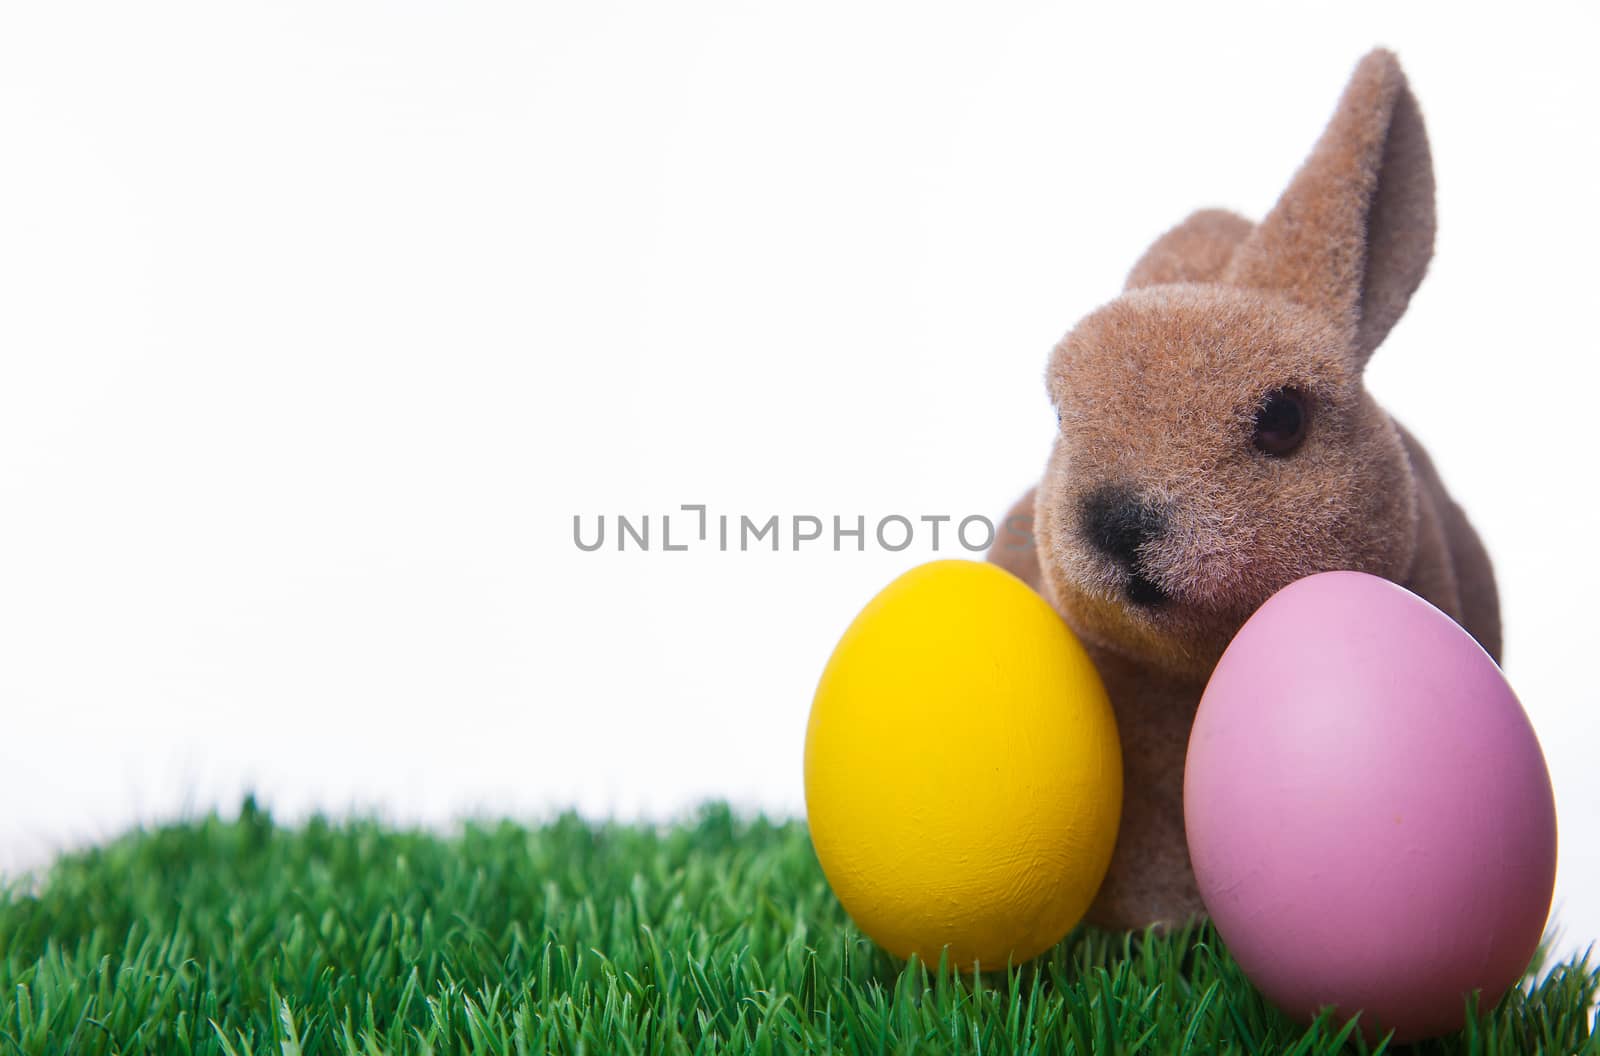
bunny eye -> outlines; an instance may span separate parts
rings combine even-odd
[[[1286,457],[1298,448],[1305,438],[1308,417],[1304,394],[1292,387],[1285,387],[1269,392],[1254,415],[1253,445],[1265,454],[1275,457]]]

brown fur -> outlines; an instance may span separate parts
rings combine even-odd
[[[1433,175],[1421,115],[1394,56],[1380,49],[1361,60],[1323,136],[1272,211],[1258,224],[1216,209],[1199,212],[1158,239],[1131,272],[1124,294],[1083,319],[1054,349],[1045,381],[1062,423],[1042,481],[1011,510],[990,557],[1041,590],[1085,642],[1100,668],[1116,710],[1125,760],[1124,814],[1113,862],[1089,918],[1104,927],[1136,928],[1202,914],[1184,839],[1181,790],[1189,727],[1209,673],[1242,622],[1275,591],[1302,576],[1334,569],[1360,569],[1406,585],[1463,624],[1499,660],[1499,605],[1487,554],[1420,446],[1372,400],[1361,379],[1368,358],[1400,316],[1431,258],[1434,230]],[[1128,572],[1089,544],[1078,513],[1086,495],[1105,484],[1128,488],[1165,515],[1165,531],[1138,547],[1138,570],[1171,596],[1154,608],[1127,600]],[[1268,392],[1289,385],[1309,395],[1307,440],[1288,458],[1268,458],[1251,443],[1253,417]]]

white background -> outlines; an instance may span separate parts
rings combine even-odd
[[[572,515],[660,514],[689,502],[734,515],[999,514],[1041,467],[1054,425],[1040,382],[1046,351],[1079,315],[1116,293],[1125,271],[1154,235],[1200,204],[1262,214],[1310,147],[1358,56],[1378,42],[1398,49],[1428,117],[1438,173],[1441,227],[1434,269],[1370,371],[1378,397],[1425,440],[1498,561],[1511,677],[1540,732],[1557,788],[1562,831],[1558,916],[1570,950],[1600,937],[1600,692],[1594,679],[1596,295],[1595,22],[1577,9],[1487,14],[1380,5],[1075,12],[1009,4],[940,9],[669,5],[317,4],[16,5],[0,16],[0,832],[0,859],[15,870],[66,846],[259,791],[284,815],[356,806],[438,823],[471,811],[537,816],[571,803],[594,815],[669,817],[710,796],[787,813],[801,810],[800,753],[811,687],[837,635],[867,596],[931,552],[579,553]]]

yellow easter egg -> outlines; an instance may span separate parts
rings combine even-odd
[[[1105,875],[1116,837],[1122,798],[1121,756],[1114,718],[1103,684],[1082,646],[1046,601],[1011,574],[991,564],[948,560],[921,565],[898,578],[872,600],[847,629],[823,672],[810,714],[805,751],[805,791],[811,836],[825,876],[856,925],[892,954],[935,962],[947,944],[953,965],[995,968],[1029,959],[1054,945],[1081,919]]]

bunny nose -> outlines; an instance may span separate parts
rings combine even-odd
[[[1167,594],[1159,585],[1148,579],[1140,565],[1140,550],[1148,542],[1158,537],[1165,529],[1165,520],[1160,511],[1143,501],[1133,489],[1124,485],[1106,485],[1092,491],[1080,501],[1080,526],[1084,535],[1095,549],[1111,558],[1131,575],[1126,589],[1130,600],[1147,606],[1166,600]]]
[[[1083,498],[1080,511],[1082,530],[1094,547],[1131,570],[1137,565],[1139,548],[1160,534],[1164,527],[1162,518],[1158,511],[1143,502],[1131,488],[1119,485],[1101,486]]]

